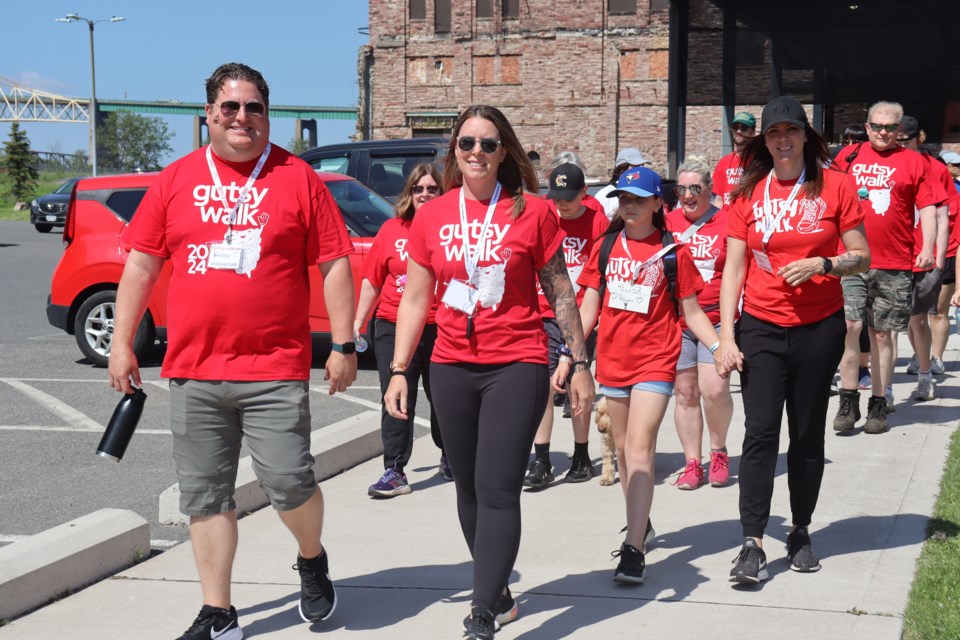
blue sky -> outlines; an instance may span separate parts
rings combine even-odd
[[[3,2],[0,19],[4,27],[3,52],[0,56],[0,76],[27,86],[72,97],[90,97],[89,30],[85,22],[59,23],[53,20],[71,13],[97,20],[121,15],[126,21],[97,23],[94,29],[97,99],[179,100],[186,102],[204,102],[204,80],[221,62],[243,62],[262,72],[271,88],[271,104],[338,106],[356,106],[358,49],[369,40],[357,30],[368,26],[368,3],[363,0],[275,0],[257,3],[241,1],[205,3],[171,0],[160,2],[124,2],[120,0],[43,0],[39,2]],[[24,123],[34,150],[70,152],[88,148],[88,124]],[[192,150],[191,119],[183,115],[165,118],[175,135],[170,161]],[[319,144],[343,141],[355,132],[355,121],[319,121],[318,129]],[[271,139],[285,147],[294,135],[293,119],[272,119]],[[0,140],[7,139],[10,123],[0,123]]]

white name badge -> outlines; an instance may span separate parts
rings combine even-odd
[[[241,266],[243,248],[239,245],[234,245],[221,243],[211,245],[209,256],[207,263],[207,268],[213,269],[230,270],[236,270]]]
[[[758,267],[767,272],[773,273],[772,265],[769,258],[765,252],[759,250],[753,249],[753,255]]]
[[[637,285],[628,283],[612,281],[608,283],[608,288],[610,292],[609,303],[609,307],[644,314],[648,313],[650,300],[652,295],[652,287],[648,285]]]
[[[452,279],[448,284],[442,299],[443,303],[450,307],[458,310],[469,316],[473,315],[479,300],[479,291],[461,280]]]

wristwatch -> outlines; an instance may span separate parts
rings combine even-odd
[[[355,342],[351,342],[339,343],[332,343],[331,346],[332,350],[339,352],[345,355],[350,355],[356,353],[356,347]]]
[[[823,268],[823,275],[829,274],[833,267],[832,261],[828,258],[822,256]]]

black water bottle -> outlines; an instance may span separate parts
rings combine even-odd
[[[135,388],[132,394],[125,394],[115,409],[97,449],[97,455],[119,462],[122,458],[133,435],[142,414],[145,401],[147,396],[141,388]]]

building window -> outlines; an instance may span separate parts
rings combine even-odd
[[[426,0],[409,0],[409,16],[411,20],[426,20]]]
[[[521,59],[519,55],[504,55],[500,56],[474,56],[474,84],[479,85],[517,85],[522,83],[522,74]]]
[[[651,0],[650,5],[650,11],[655,12],[668,11],[670,8],[670,0]]]
[[[494,18],[493,9],[494,4],[493,0],[476,0],[476,18]]]
[[[504,18],[517,19],[520,15],[520,0],[502,0],[502,14]]]
[[[607,5],[608,13],[612,15],[635,15],[637,12],[637,0],[608,0]]]
[[[451,30],[451,0],[435,0],[435,33],[449,33]]]

